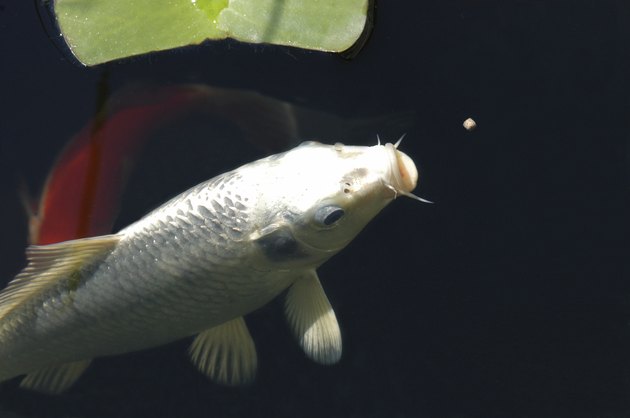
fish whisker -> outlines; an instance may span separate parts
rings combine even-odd
[[[402,195],[424,203],[433,204],[434,204],[434,202],[420,197],[410,192],[406,192],[400,191],[399,193]]]
[[[404,190],[399,190],[392,185],[388,183],[383,183],[385,187],[393,191],[394,193],[394,199],[396,199],[399,195],[411,198],[412,199],[417,200],[421,202],[430,204],[434,204],[434,202],[420,197],[410,192],[402,191]]]
[[[400,145],[403,139],[405,138],[406,134],[405,132],[398,140],[394,145],[394,148],[397,149],[399,145]]]

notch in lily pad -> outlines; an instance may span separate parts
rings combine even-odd
[[[75,57],[84,65],[90,66],[128,57],[185,46],[199,44],[207,40],[217,40],[232,38],[242,42],[275,44],[328,52],[347,52],[346,56],[356,54],[364,42],[371,29],[372,0],[167,0],[163,1],[147,0],[56,0],[53,4],[54,13],[62,36]]]

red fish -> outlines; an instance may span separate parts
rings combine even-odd
[[[256,145],[268,151],[276,151],[285,147],[296,134],[295,122],[290,104],[247,91],[223,89],[199,85],[182,85],[155,89],[149,92],[144,89],[128,91],[115,95],[105,103],[99,114],[74,136],[62,152],[49,174],[38,203],[29,205],[29,239],[31,244],[43,245],[73,239],[106,234],[111,231],[118,209],[120,197],[133,161],[153,132],[192,111],[199,111],[222,117],[238,125]]]

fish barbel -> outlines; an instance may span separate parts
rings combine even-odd
[[[234,385],[253,379],[257,362],[254,344],[243,318],[288,288],[285,306],[288,321],[307,356],[323,365],[338,362],[342,349],[341,336],[335,314],[321,286],[315,269],[347,245],[380,210],[399,195],[411,196],[419,175],[412,160],[390,143],[370,147],[306,142],[291,150],[252,162],[202,183],[177,196],[118,233],[26,248],[28,264],[0,295],[0,382],[25,373],[21,387],[57,394],[71,386],[95,357],[119,354],[156,346],[196,334],[189,353],[194,364],[214,381]]]

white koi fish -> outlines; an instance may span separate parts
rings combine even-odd
[[[226,384],[237,384],[253,379],[258,357],[243,318],[288,288],[285,307],[289,322],[307,356],[319,363],[332,364],[340,360],[342,345],[339,327],[333,310],[321,286],[315,269],[347,245],[379,211],[399,195],[413,196],[418,174],[412,160],[390,143],[370,147],[334,145],[306,142],[294,149],[247,164],[189,189],[116,234],[26,248],[28,264],[0,295],[0,382],[25,373],[21,387],[57,394],[72,385],[95,357],[114,355],[153,347],[196,334],[190,353],[193,363],[211,379]]]

